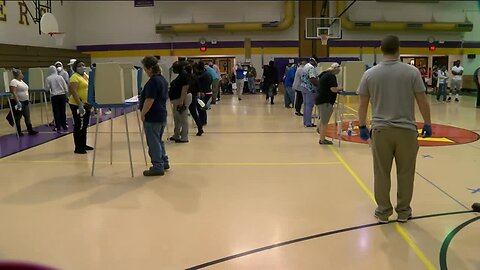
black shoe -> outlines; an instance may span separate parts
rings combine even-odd
[[[459,102],[459,99],[457,98],[455,98],[455,102]]]
[[[275,105],[274,104],[273,100],[272,102],[270,102],[271,105]]]
[[[170,141],[175,141],[175,142],[179,140],[180,139],[176,139],[176,138],[172,136],[172,137],[169,138]]]
[[[165,174],[164,170],[152,170],[151,169],[143,171],[143,175],[146,176],[163,176]]]
[[[304,115],[300,112],[295,112],[295,115],[299,116],[303,116]]]
[[[24,133],[20,132],[18,132],[18,136],[21,136],[19,137],[24,136]]]
[[[451,101],[451,97],[448,97],[447,102],[450,102]]]
[[[201,135],[205,132],[203,130],[199,130],[196,134],[196,136],[203,136]]]
[[[238,98],[239,101],[243,100],[241,99],[243,98]]]
[[[175,143],[187,143],[190,141],[186,140],[176,140]]]
[[[94,148],[90,146],[86,145],[85,148],[86,151],[94,150]]]
[[[169,170],[170,169],[170,165],[168,163],[164,163],[164,167],[163,165],[164,170]],[[153,166],[148,169],[150,170],[154,170],[153,167]]]
[[[317,127],[317,125],[313,124],[311,124],[309,125],[304,126],[307,128],[313,127]]]
[[[333,143],[334,142],[324,139],[326,140],[319,140],[319,144],[324,145],[332,145]]]
[[[76,154],[87,154],[86,150],[82,149],[78,149],[77,151],[77,149],[73,152]]]
[[[40,132],[33,130],[29,130],[28,133],[30,135],[36,135]]]

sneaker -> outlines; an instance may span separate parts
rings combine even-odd
[[[377,220],[378,222],[382,224],[386,224],[390,222],[389,221],[388,217],[384,218],[386,217],[379,217],[376,213],[374,216]]]
[[[33,130],[31,130],[27,132],[29,133],[27,134],[32,135],[36,135],[40,132]]]
[[[457,98],[455,98],[455,102],[459,102],[459,99]]]
[[[163,176],[165,174],[164,170],[152,170],[151,169],[143,171],[143,175],[146,176]]]
[[[168,163],[164,164],[164,168],[163,166],[164,170],[169,170],[170,169],[170,165]],[[153,170],[153,166],[149,168],[149,170]]]
[[[319,140],[319,144],[324,145],[332,145],[333,143],[334,142],[324,139],[326,140]]]
[[[397,221],[401,223],[405,223],[412,218],[412,215],[411,214],[409,215],[405,218],[398,217],[397,220]]]
[[[104,114],[107,115],[109,115],[113,112],[111,110],[107,110]]]
[[[83,150],[75,150],[74,153],[77,154],[87,154],[86,150],[82,149]]]

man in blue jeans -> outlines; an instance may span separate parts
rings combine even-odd
[[[166,102],[168,98],[168,84],[164,77],[161,74],[157,59],[152,56],[147,56],[142,60],[143,68],[150,78],[145,85],[140,97],[139,109],[141,110],[141,118],[144,124],[145,134],[151,160],[153,166],[143,172],[143,176],[159,176],[164,175],[165,171],[170,168],[167,155],[166,154],[164,142],[162,140],[163,133],[167,122],[167,113]]]
[[[304,102],[304,113],[303,118],[304,126],[308,128],[317,126],[312,122],[312,114],[314,105],[318,82],[318,75],[316,70],[317,64],[317,60],[313,57],[309,59],[309,61],[304,67],[304,71],[305,71],[302,75],[301,79],[301,83],[300,85],[302,89],[303,98]]]

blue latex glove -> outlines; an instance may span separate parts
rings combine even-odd
[[[79,106],[78,110],[78,114],[81,116],[85,115],[86,112],[84,108],[83,104]]]
[[[422,131],[422,137],[424,138],[433,136],[432,135],[432,130],[431,125],[427,124],[424,124]]]
[[[359,127],[360,131],[360,138],[364,141],[368,141],[368,140],[370,137],[370,133],[367,127],[365,126],[361,126]]]

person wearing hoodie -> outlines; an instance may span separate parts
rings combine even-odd
[[[54,131],[60,134],[60,129],[63,128],[63,131],[67,131],[66,114],[66,94],[68,90],[67,84],[65,80],[62,76],[58,74],[58,69],[54,66],[49,66],[49,75],[45,80],[45,84],[46,90],[50,92],[52,108],[53,112],[55,126]]]
[[[69,76],[68,72],[64,70],[63,64],[59,61],[57,61],[54,65],[56,68],[58,75],[60,75],[65,81],[68,86],[69,80]]]

